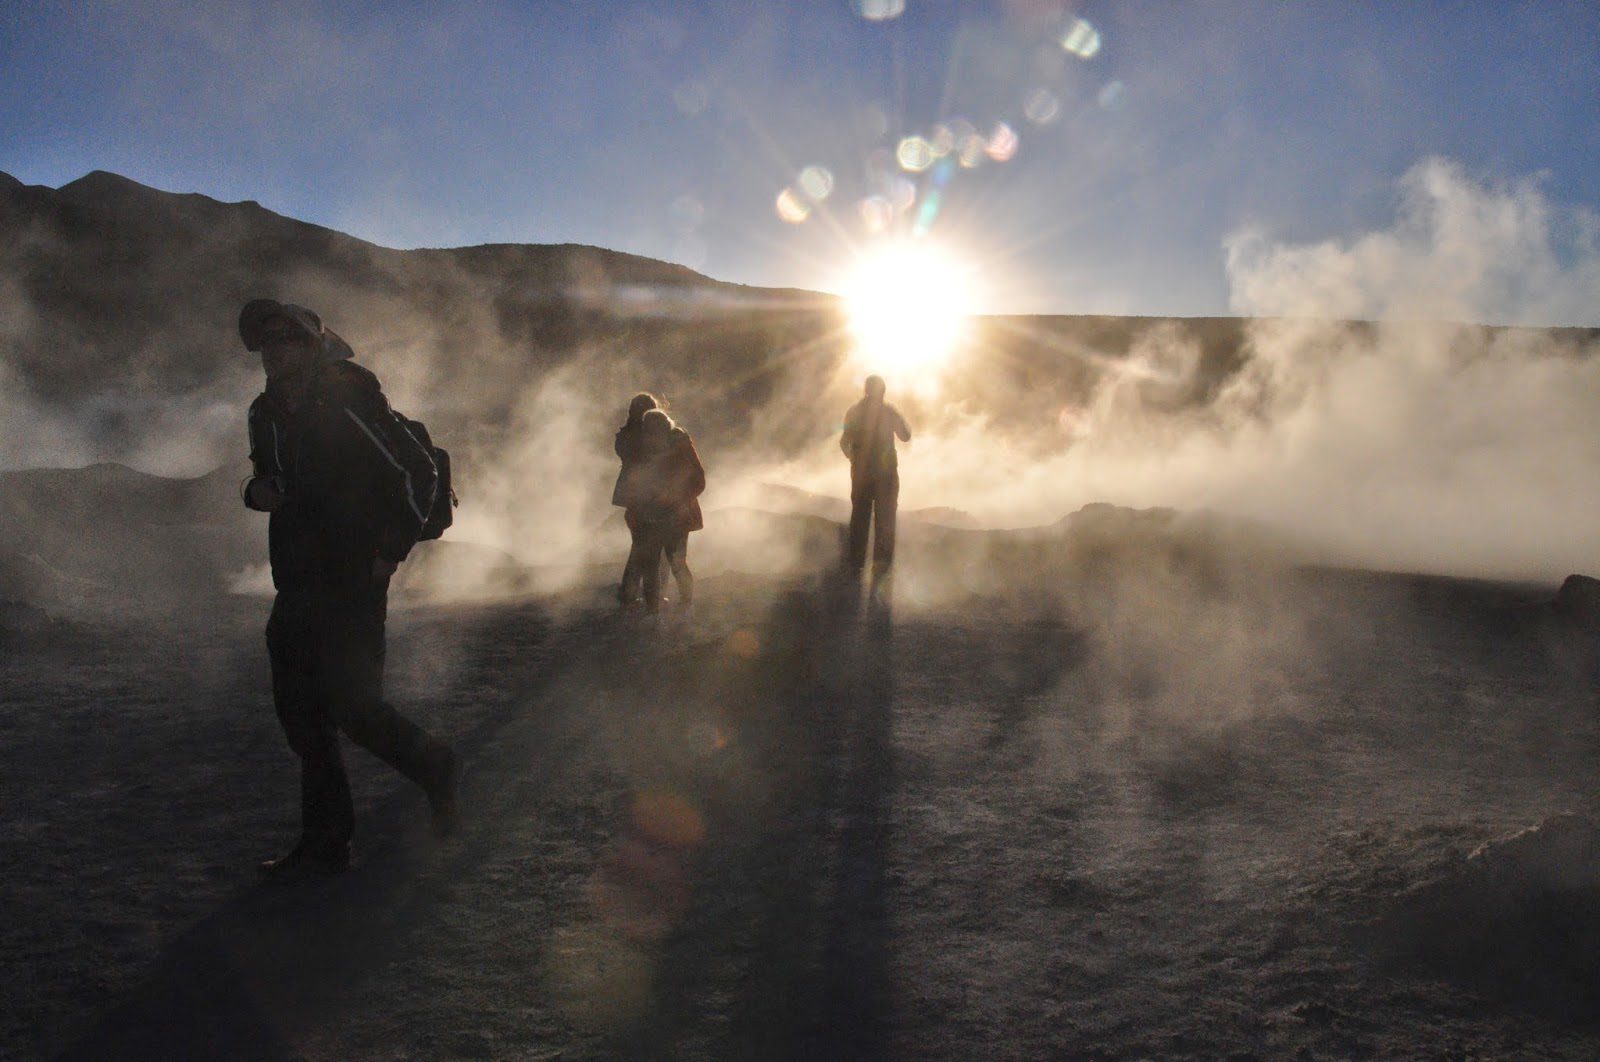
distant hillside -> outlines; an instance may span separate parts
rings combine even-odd
[[[525,390],[581,353],[612,370],[607,384],[621,393],[649,386],[680,396],[684,410],[746,409],[768,401],[785,373],[828,366],[842,351],[814,341],[836,330],[837,320],[824,300],[803,293],[754,290],[713,281],[680,266],[591,247],[496,245],[447,250],[394,251],[273,213],[252,202],[235,203],[157,191],[112,174],[96,172],[56,190],[22,184],[0,173],[0,291],[6,292],[6,313],[0,313],[0,352],[15,381],[47,411],[74,412],[88,395],[127,395],[130,414],[147,395],[247,401],[259,366],[239,345],[233,324],[240,304],[265,294],[311,305],[355,345],[360,359],[382,373],[391,393],[435,416],[490,425],[508,420]],[[136,416],[118,417],[115,401],[100,401],[105,412],[91,428],[111,446],[142,431]],[[738,436],[741,426],[728,417],[708,417]],[[695,397],[712,384],[703,404]]]
[[[712,280],[679,266],[592,247],[505,244],[442,250],[393,250],[273,213],[253,202],[223,203],[202,195],[160,192],[111,173],[94,172],[59,189],[25,185],[0,173],[0,351],[13,396],[93,437],[96,455],[122,458],[150,447],[150,433],[184,431],[210,456],[190,463],[205,468],[235,452],[238,440],[186,413],[187,408],[243,407],[256,385],[256,361],[241,349],[232,327],[238,307],[250,297],[269,295],[310,305],[355,346],[360,360],[378,370],[395,400],[443,424],[446,435],[490,439],[521,415],[529,395],[558,375],[586,406],[612,411],[638,388],[664,392],[708,447],[788,454],[833,430],[857,383],[838,374],[848,348],[834,299],[804,292],[755,289]],[[1088,318],[992,318],[981,321],[954,409],[995,416],[997,430],[1032,431],[1090,393],[1106,359],[1122,358],[1151,329],[1164,328],[1198,345],[1202,371],[1162,402],[1198,401],[1238,363],[1242,325],[1233,321]]]
[[[0,473],[0,599],[26,601],[52,608],[107,602],[174,607],[226,591],[230,574],[265,555],[265,526],[238,502],[235,476],[223,471],[195,479],[170,479],[141,473],[118,465],[104,464],[73,470],[45,469]]]
[[[206,468],[238,446],[212,423],[184,424],[185,398],[204,408],[244,405],[255,385],[256,361],[242,350],[232,327],[238,307],[250,297],[269,295],[312,305],[383,377],[392,396],[456,434],[468,428],[483,439],[516,420],[529,395],[563,369],[587,406],[613,410],[638,388],[661,391],[713,449],[751,446],[784,455],[835,429],[841,404],[854,398],[854,383],[837,375],[848,349],[836,300],[805,292],[765,290],[718,282],[676,265],[592,247],[503,244],[441,250],[393,250],[271,212],[254,202],[224,203],[202,195],[165,193],[98,170],[55,190],[0,176],[0,360],[13,402],[24,400],[92,435],[102,455],[133,454],[153,427],[152,403],[170,419],[159,431],[189,430],[214,459],[191,462]],[[993,317],[980,320],[945,414],[978,413],[1026,438],[1089,395],[1107,365],[1150,343],[1187,349],[1192,361],[1176,384],[1152,383],[1146,398],[1159,407],[1203,403],[1244,360],[1240,320],[1089,317]]]

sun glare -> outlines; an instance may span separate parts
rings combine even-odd
[[[923,240],[882,247],[863,259],[845,285],[844,293],[859,360],[869,369],[904,384],[928,388],[959,345],[974,307],[974,285],[970,274],[941,249]]]

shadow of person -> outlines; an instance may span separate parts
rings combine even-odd
[[[822,1023],[805,1053],[818,1058],[870,1058],[887,1054],[886,1030],[892,1003],[889,969],[889,870],[894,769],[892,708],[896,686],[891,597],[887,593],[870,593],[865,626],[839,646],[836,677],[842,739],[834,778],[839,829],[833,887],[833,907],[824,942]]]
[[[843,565],[828,570],[820,576],[816,592],[818,605],[831,622],[843,622],[860,613],[862,606],[862,587],[860,574]]]
[[[892,572],[879,573],[874,572],[869,583],[866,598],[869,630],[880,632],[885,628],[892,626],[894,586]]]
[[[346,874],[289,887],[247,886],[167,944],[149,974],[57,1057],[68,1059],[151,1058],[301,1059],[309,1043],[325,1045],[346,989],[427,934],[436,924],[453,884],[495,853],[499,843],[485,805],[472,812],[467,830],[441,849],[417,843],[416,796],[398,789],[366,814],[357,864]],[[475,662],[461,677],[467,683],[483,682],[492,671],[509,692],[478,725],[458,738],[458,748],[480,762],[506,760],[538,780],[573,742],[562,735],[586,733],[557,712],[528,716],[525,708],[559,673],[548,661],[581,662],[603,618],[558,632],[541,608],[485,609],[461,636]],[[509,742],[510,727],[526,716],[538,725]],[[532,787],[515,798],[535,803],[539,792]]]
[[[778,681],[770,691],[773,708],[804,741],[774,751],[788,758],[794,786],[776,813],[801,828],[778,835],[781,849],[764,854],[758,883],[772,917],[765,929],[772,961],[757,962],[735,1016],[735,1044],[755,1057],[862,1058],[883,1055],[890,1000],[887,910],[893,786],[892,713],[895,667],[892,631],[887,622],[859,622],[860,577],[832,573],[785,596],[768,616],[766,644],[774,648],[767,666]]]
[[[319,1004],[305,989],[361,970],[377,942],[352,931],[348,919],[395,886],[394,873],[367,873],[358,868],[347,875],[292,890],[247,889],[167,945],[154,972],[58,1059],[171,1058],[300,1059],[302,1035],[320,1021]]]

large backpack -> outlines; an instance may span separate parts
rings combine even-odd
[[[449,452],[434,445],[425,424],[396,412],[398,418],[412,435],[430,453],[437,471],[436,488],[432,506],[419,536],[419,540],[434,540],[440,538],[453,522],[453,508],[460,504],[452,485]]]

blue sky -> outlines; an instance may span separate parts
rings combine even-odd
[[[1600,209],[1600,3],[1058,2],[1054,0],[906,0],[898,16],[874,21],[861,8],[893,7],[893,0],[474,3],[70,3],[0,2],[0,168],[29,183],[58,185],[100,168],[162,188],[246,200],[391,246],[450,246],[486,242],[582,242],[683,262],[721,280],[827,289],[874,233],[863,219],[863,199],[904,197],[882,235],[918,228],[979,266],[993,311],[1213,314],[1229,312],[1224,242],[1245,227],[1291,244],[1347,239],[1395,224],[1401,177],[1426,158],[1443,156],[1484,187],[1521,182],[1562,211]],[[994,151],[907,172],[894,153],[907,136],[937,141],[939,125]],[[807,196],[797,182],[808,165],[831,175],[827,197]],[[775,202],[786,187],[810,210],[800,223],[782,220]],[[1077,19],[1094,27],[1098,50],[1083,32],[1065,49]]]

